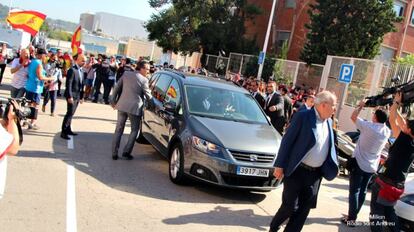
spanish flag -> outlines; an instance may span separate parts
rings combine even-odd
[[[82,51],[80,47],[81,43],[81,26],[79,26],[75,31],[72,37],[72,41],[71,45],[72,51],[72,56],[79,55],[77,54],[82,54]]]
[[[9,16],[7,17],[7,21],[12,27],[17,29],[21,29],[29,33],[33,36],[35,36],[40,29],[46,17],[47,16],[43,14],[35,11],[19,11],[15,12],[11,12]]]
[[[172,86],[171,85],[167,92],[167,95],[171,97],[171,98],[175,98],[177,97],[177,93],[176,89]]]

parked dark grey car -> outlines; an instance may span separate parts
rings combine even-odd
[[[255,190],[272,190],[280,183],[273,176],[273,166],[281,141],[281,137],[271,125],[265,114],[253,97],[245,90],[227,81],[170,71],[160,71],[153,75],[150,81],[150,88],[154,97],[154,105],[145,109],[140,136],[145,138],[163,155],[169,160],[169,174],[172,182],[179,184],[189,177],[222,186]]]

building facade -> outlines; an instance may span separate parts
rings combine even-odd
[[[80,16],[80,22],[79,22],[83,29],[84,29],[91,32],[93,31],[93,27],[95,18],[95,14],[93,13],[82,13]]]
[[[289,44],[288,59],[293,60],[299,60],[300,53],[306,41],[307,30],[304,25],[310,22],[310,18],[307,12],[309,9],[309,4],[316,0],[278,0],[277,3],[274,17],[272,21],[272,29],[267,52],[279,53],[285,40]],[[397,32],[389,33],[384,36],[384,40],[381,49],[381,54],[376,58],[386,63],[390,62],[396,57],[403,57],[409,54],[414,54],[414,16],[413,14],[414,0],[394,0],[394,10],[398,16],[403,17],[403,21],[396,24]],[[259,47],[263,47],[266,32],[272,5],[272,0],[249,0],[250,3],[257,5],[263,9],[263,14],[257,17],[253,20],[246,23],[246,36],[249,38],[256,38]]]
[[[80,24],[87,30],[91,32],[95,32],[99,34],[117,39],[132,38],[142,39],[146,39],[148,34],[144,27],[144,21],[137,19],[127,17],[104,12],[98,12],[96,13],[85,13],[81,14],[80,19]]]

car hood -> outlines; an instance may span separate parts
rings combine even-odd
[[[403,193],[408,194],[414,194],[414,173],[410,173],[410,175],[409,173],[406,179],[405,186],[405,192]]]
[[[198,135],[204,139],[208,140],[230,150],[241,151],[247,151],[261,153],[268,153],[277,154],[282,139],[280,135],[272,126],[265,124],[256,124],[223,120],[209,118],[196,116],[190,116],[190,120],[196,130],[194,135]]]

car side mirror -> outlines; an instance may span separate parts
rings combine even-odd
[[[166,102],[165,101],[164,106],[165,111],[172,113],[176,113],[177,106],[175,102]]]

